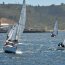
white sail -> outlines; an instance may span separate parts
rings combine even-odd
[[[13,26],[9,32],[7,36],[9,37],[13,32],[14,26]]]
[[[23,0],[23,4],[20,17],[18,25],[17,23],[16,26],[14,26],[11,30],[8,35],[8,39],[7,39],[5,44],[3,48],[5,52],[12,53],[16,53],[17,45],[16,43],[20,42],[24,28],[25,28],[26,16],[26,9],[25,0]],[[16,40],[17,40],[17,41],[16,42]]]
[[[8,40],[13,40],[11,41],[18,39],[18,41],[22,38],[22,34],[25,27],[26,17],[26,7],[25,0],[23,0],[23,4],[20,16],[19,23],[15,25],[17,26],[13,26],[13,27],[10,31],[8,35]]]
[[[63,45],[65,45],[65,40],[64,38]]]
[[[11,30],[9,34],[8,40],[16,40],[17,31],[18,27],[17,29],[18,25],[17,25],[15,26],[11,29]]]
[[[18,27],[17,38],[18,36],[18,41],[21,42],[19,41],[22,37],[22,34],[25,27],[26,17],[26,7],[25,0],[23,2],[23,4],[20,16]]]
[[[57,19],[54,26],[54,29],[53,34],[56,35],[58,34],[58,24]]]

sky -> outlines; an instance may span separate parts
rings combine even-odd
[[[60,5],[61,3],[65,3],[65,0],[26,0],[26,3],[34,6],[38,5],[43,6],[48,6],[52,4]],[[5,2],[5,4],[10,4],[8,3],[12,4],[10,3],[17,4],[22,4],[23,0],[0,0],[0,4],[1,3]]]

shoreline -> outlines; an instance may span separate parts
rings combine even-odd
[[[52,33],[53,31],[52,30],[44,31],[25,31],[24,29],[23,33]],[[9,30],[1,29],[0,28],[0,33],[7,33],[8,31]],[[65,32],[65,30],[59,30],[59,32],[62,32],[60,31]]]

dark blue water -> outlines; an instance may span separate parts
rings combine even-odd
[[[2,49],[3,47],[4,42],[5,42],[6,37],[6,33],[4,34],[5,33],[0,33],[0,65],[65,65],[65,50],[61,51],[60,50],[56,50],[57,46],[57,44],[65,39],[65,32],[59,32],[59,35],[57,37],[53,38],[50,37],[51,34],[49,33],[24,33],[22,36],[22,43],[18,44],[18,50],[16,54],[10,54],[4,53]]]

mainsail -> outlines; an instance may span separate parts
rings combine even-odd
[[[11,41],[15,40],[18,40],[19,43],[21,38],[22,38],[22,34],[25,27],[26,17],[26,7],[25,0],[23,0],[23,4],[20,16],[19,23],[14,26],[13,27],[10,31],[8,35],[8,40],[13,40]]]
[[[22,34],[25,27],[26,17],[26,5],[25,0],[23,0],[23,4],[21,12],[19,21],[18,25],[18,29],[17,34],[18,42],[21,42],[20,38],[21,39],[22,38]]]
[[[8,36],[8,40],[16,40],[17,30],[18,25],[17,25],[13,26],[13,27],[10,32]]]
[[[64,38],[63,45],[65,45],[65,40]]]
[[[53,34],[56,35],[58,34],[58,21],[56,20],[54,27],[54,29]]]

